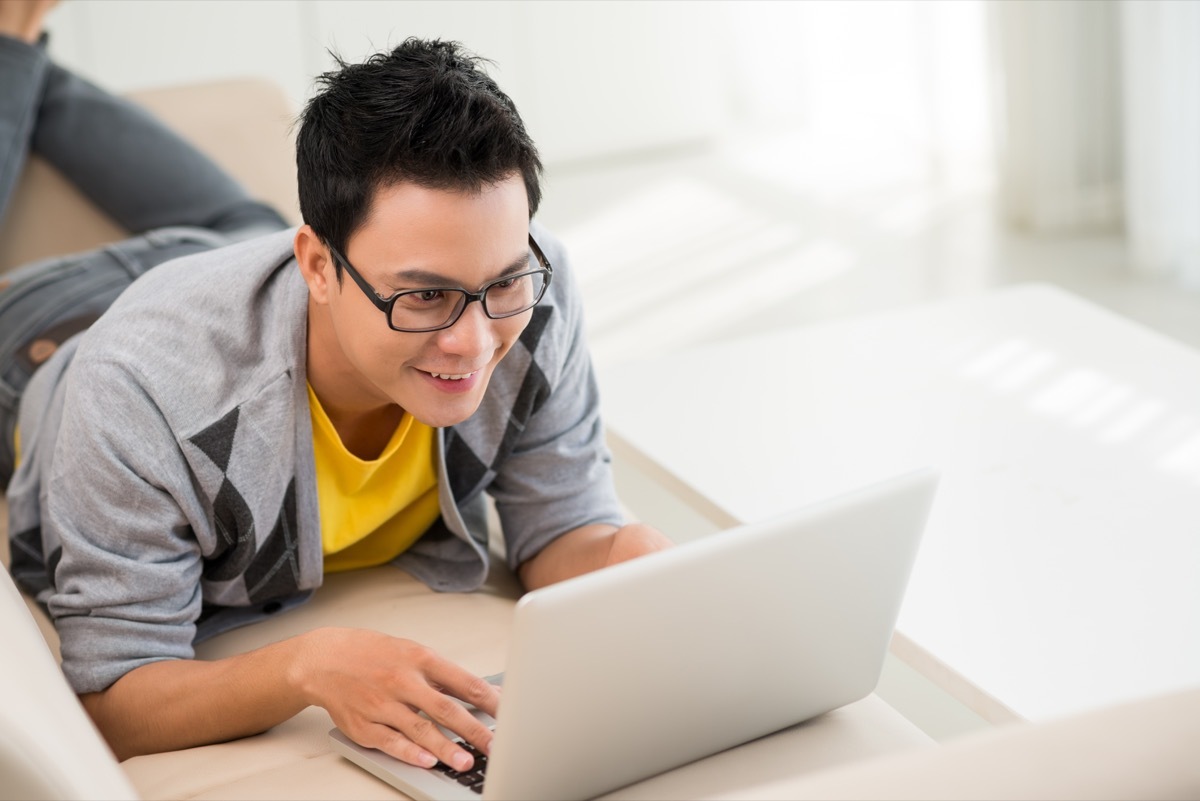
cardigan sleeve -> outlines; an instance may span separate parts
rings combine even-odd
[[[55,587],[47,602],[60,637],[64,672],[77,693],[103,690],[130,670],[156,660],[192,658],[195,624],[201,609],[201,549],[182,504],[191,491],[180,448],[156,404],[128,368],[108,361],[90,361],[77,359],[66,379],[62,419],[46,481],[43,518],[48,566]]]
[[[598,386],[586,341],[582,300],[564,249],[544,232],[537,233],[555,268],[548,311],[540,320],[536,313],[522,341],[532,358],[514,398],[506,435],[489,492],[494,497],[505,538],[508,563],[514,570],[556,538],[580,526],[597,523],[622,524],[624,518],[613,484],[610,453],[605,442]]]

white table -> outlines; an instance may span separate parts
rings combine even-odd
[[[893,652],[989,721],[1039,720],[1200,684],[1200,354],[1054,288],[1032,285],[880,315],[705,346],[601,371],[606,420],[617,457],[654,471],[723,522],[753,521],[923,464],[941,468],[942,482],[897,628]]]

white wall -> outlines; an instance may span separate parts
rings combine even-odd
[[[413,35],[454,39],[495,62],[492,73],[515,100],[549,166],[712,139],[731,130],[752,131],[805,128],[804,152],[818,165],[848,164],[847,170],[872,160],[869,154],[902,149],[896,163],[940,173],[965,151],[974,158],[986,149],[982,3],[977,0],[892,0],[784,2],[764,0],[420,0],[67,0],[51,15],[52,51],[61,61],[116,91],[247,75],[267,77],[283,86],[298,109],[309,94],[314,76],[333,67],[328,48],[353,62]],[[826,155],[824,148],[849,152]]]
[[[707,138],[728,122],[728,90],[716,51],[726,6],[718,3],[602,2],[402,2],[386,0],[68,0],[49,19],[52,53],[63,63],[115,91],[247,75],[263,76],[282,84],[298,109],[310,92],[314,75],[334,67],[328,48],[352,62],[413,35],[457,40],[496,63],[491,72],[516,102],[548,165]]]

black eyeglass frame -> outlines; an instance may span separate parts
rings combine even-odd
[[[553,267],[530,233],[528,243],[542,268],[504,276],[482,286],[478,292],[471,292],[461,287],[445,287],[433,286],[410,290],[401,290],[386,298],[376,291],[335,247],[327,243],[330,252],[340,263],[357,285],[374,305],[383,312],[391,330],[403,333],[427,333],[452,327],[461,317],[471,302],[478,301],[488,319],[503,319],[515,316],[535,307],[544,296],[553,279]],[[392,322],[391,313],[397,299],[406,295],[423,293],[432,291],[457,293],[463,298],[445,323],[432,327],[416,329],[396,327]],[[545,274],[545,281],[538,295],[529,306],[516,311],[494,315],[487,307],[485,295],[492,286],[516,279],[537,274]]]

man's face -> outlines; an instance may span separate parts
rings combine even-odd
[[[323,361],[319,368],[326,377],[335,376],[337,397],[344,402],[352,393],[359,396],[351,406],[375,407],[394,403],[428,425],[440,427],[462,422],[478,408],[495,367],[508,352],[530,320],[531,310],[499,321],[488,318],[479,302],[469,303],[460,318],[450,328],[424,333],[396,332],[389,327],[387,319],[345,272],[338,286],[329,265],[325,303],[318,302],[313,314],[324,314],[327,325],[309,325],[333,334],[324,342],[310,340],[310,368],[314,359]],[[406,182],[378,189],[367,220],[350,238],[344,256],[380,296],[387,298],[399,291],[436,287],[464,288],[472,292],[528,263],[528,205],[525,184],[518,174],[475,193],[429,189]]]

